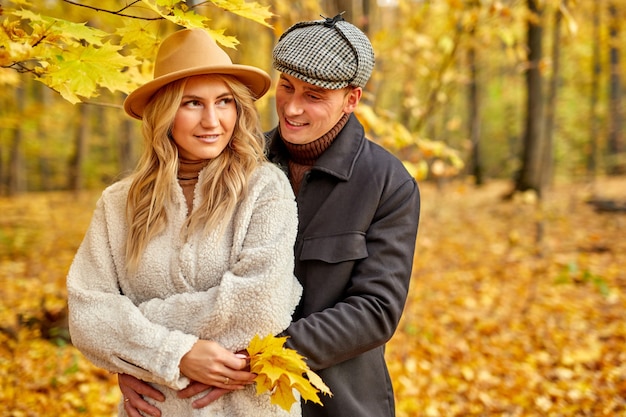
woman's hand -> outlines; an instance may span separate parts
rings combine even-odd
[[[218,388],[230,390],[237,390],[245,388],[246,385],[253,383],[256,375],[247,371],[249,364],[246,355],[241,353],[232,353],[215,342],[204,340],[198,340],[189,352],[183,356],[179,365],[182,374],[195,381]]]
[[[184,389],[178,392],[178,398],[190,398],[202,392],[207,392],[193,402],[193,408],[203,408],[223,395],[233,390],[243,389],[245,385],[252,384],[256,375],[249,372],[249,363],[247,353],[243,351],[233,353],[225,349],[215,342],[203,340],[199,340],[181,360],[179,366],[181,373],[191,379],[191,383]],[[130,417],[141,417],[140,411],[156,417],[162,416],[160,410],[156,407],[145,401],[144,396],[161,402],[165,400],[165,396],[149,384],[130,375],[124,374],[118,374],[118,384],[124,397],[124,408]]]

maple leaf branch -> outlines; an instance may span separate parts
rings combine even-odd
[[[4,65],[0,66],[1,68],[12,69],[19,73],[35,73],[34,69],[30,68],[26,66],[25,61],[18,61],[12,63],[8,65]]]
[[[56,21],[55,21],[51,23],[43,33],[40,38],[36,40],[36,41],[32,46],[33,48],[37,46],[47,38],[47,33],[56,23]]]
[[[122,17],[144,20],[148,21],[161,20],[164,18],[162,17],[147,17],[137,16],[125,13],[122,12],[140,2],[140,0],[136,0],[125,6],[119,10],[115,11],[101,8],[93,6],[77,3],[71,0],[62,0],[62,1],[71,5],[87,8],[98,12],[102,12],[111,14]]]

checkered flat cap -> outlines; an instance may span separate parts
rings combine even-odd
[[[348,86],[365,87],[374,67],[375,60],[372,46],[366,35],[356,27],[343,19],[340,14],[332,18],[298,23],[290,27],[279,39],[273,51],[273,67],[277,70],[311,84],[328,89],[340,89]]]

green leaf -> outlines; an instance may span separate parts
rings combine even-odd
[[[130,46],[140,51],[140,56],[144,56],[152,58],[155,55],[161,40],[158,35],[157,31],[147,29],[152,23],[146,23],[137,19],[132,19],[128,20],[124,20],[123,25],[115,29],[114,34],[120,37],[119,45]]]
[[[78,96],[93,97],[98,95],[97,91],[99,86],[105,87],[111,91],[129,91],[128,77],[122,72],[128,67],[137,65],[138,61],[133,56],[125,57],[117,53],[122,47],[106,43],[99,48],[89,45],[83,48],[66,51],[64,56],[58,56],[55,64],[55,68],[50,70],[42,79],[45,84],[58,91],[64,98],[73,103],[80,101]]]

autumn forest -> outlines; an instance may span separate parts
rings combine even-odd
[[[387,358],[395,390],[397,417],[498,416],[626,416],[626,137],[624,84],[626,80],[626,3],[620,0],[234,0],[7,0],[0,3],[0,342],[0,416],[114,416],[120,395],[115,376],[90,364],[72,345],[68,331],[65,277],[102,189],[133,169],[141,146],[139,123],[125,116],[121,106],[126,94],[151,77],[155,48],[164,36],[181,27],[205,27],[236,62],[257,65],[277,77],[271,66],[271,50],[278,36],[294,22],[344,13],[344,17],[369,35],[376,53],[376,66],[357,113],[370,138],[395,153],[420,183],[422,207],[410,295],[398,330],[387,346]],[[272,91],[257,102],[265,130],[276,124]]]

